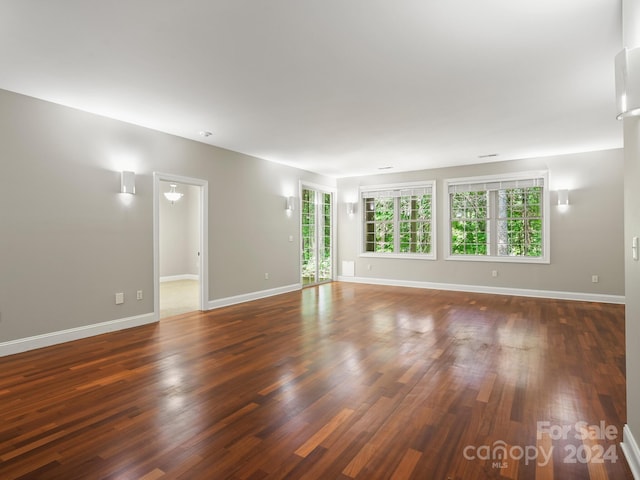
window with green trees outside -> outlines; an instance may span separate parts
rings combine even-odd
[[[489,257],[536,260],[545,258],[545,238],[548,238],[545,231],[545,205],[548,201],[546,197],[545,176],[531,178],[503,179],[492,179],[480,182],[468,181],[459,183],[448,181],[449,223],[449,249],[451,257]]]
[[[421,185],[389,187],[377,189],[368,189],[361,193],[362,203],[364,232],[363,247],[363,253],[391,256],[433,256],[433,184]]]
[[[333,227],[332,216],[333,201],[332,193],[306,187],[302,189],[301,214],[302,244],[301,258],[302,268],[302,285],[308,285],[332,280],[332,267],[333,263],[332,246]]]

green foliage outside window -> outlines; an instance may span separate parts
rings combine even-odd
[[[331,279],[332,268],[331,261],[332,258],[331,253],[332,244],[331,243],[331,211],[332,207],[331,202],[331,193],[322,193],[322,207],[323,235],[321,249],[321,256],[319,264],[318,279],[322,281]]]
[[[331,214],[332,206],[330,193],[324,193],[304,188],[302,192],[301,212],[302,244],[302,278],[307,284],[331,279],[332,275],[331,251],[332,245],[331,231],[332,227],[331,220]],[[321,203],[316,205],[316,197]]]
[[[364,200],[365,210],[365,217],[366,231],[365,243],[367,252],[385,253],[389,252],[393,252],[394,238],[393,218],[394,218],[394,198],[368,198]]]
[[[506,189],[494,191],[460,192],[450,193],[451,243],[451,254],[456,255],[491,255],[489,229],[491,222],[495,221],[495,230],[496,240],[493,247],[497,249],[496,256],[512,256],[541,257],[543,253],[543,220],[542,213],[543,187],[527,187]],[[491,202],[495,202],[495,219],[491,215]]]
[[[412,196],[369,198],[365,198],[363,203],[365,214],[365,251],[377,253],[419,253],[426,254],[431,253],[431,208],[432,202],[431,195],[412,195]]]
[[[542,256],[542,187],[531,187],[502,190],[498,192],[498,255],[538,257]]]
[[[488,217],[488,192],[484,191],[478,192],[463,192],[451,194],[451,253],[463,255],[486,255],[488,252],[488,237],[487,233]]]
[[[302,196],[301,206],[302,250],[302,278],[315,278],[316,251],[315,244],[316,235],[315,214],[315,191],[306,189],[302,189]]]
[[[431,253],[431,212],[432,204],[431,195],[424,195],[420,196],[406,196],[400,197],[399,221],[400,239],[400,253]]]

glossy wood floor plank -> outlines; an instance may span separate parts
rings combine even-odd
[[[0,359],[0,478],[5,479],[387,479],[460,479],[615,480],[632,478],[619,446],[626,417],[624,306],[336,283],[203,313],[184,314],[155,324],[28,352]],[[614,430],[614,439],[597,436],[599,424]],[[554,436],[562,427],[571,430],[566,436]],[[524,458],[525,451],[538,456],[534,459]],[[575,428],[578,421],[592,429]]]

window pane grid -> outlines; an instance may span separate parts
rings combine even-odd
[[[451,217],[451,253],[462,255],[487,255],[489,248],[488,242],[489,238],[487,231],[489,206],[488,191],[467,191],[450,193]]]
[[[332,255],[332,240],[333,224],[332,220],[333,200],[333,194],[309,188],[303,188],[301,200],[302,250],[302,280],[304,285],[330,280],[333,272]]]
[[[431,226],[430,222],[414,221],[410,222],[400,222],[400,233],[401,237],[400,242],[400,253],[431,253]]]
[[[425,188],[404,189],[393,191],[384,191],[384,194],[369,192],[371,196],[363,198],[364,214],[364,252],[383,253],[432,254],[432,198],[431,187]]]
[[[499,181],[484,183],[454,184],[448,186],[449,196],[450,232],[450,254],[464,256],[482,256],[542,258],[544,254],[543,237],[543,226],[544,178],[527,180]]]
[[[331,212],[332,206],[331,202],[332,196],[330,193],[322,193],[321,198],[322,203],[321,208],[323,225],[320,231],[321,233],[320,240],[322,244],[320,248],[321,256],[318,268],[318,276],[319,280],[327,280],[331,278],[332,265],[331,262],[331,232],[332,228],[331,219]]]
[[[518,188],[503,190],[498,193],[498,254],[504,256],[519,256],[538,257],[542,256],[542,187],[531,187],[527,188]]]
[[[302,277],[308,281],[315,279],[316,273],[316,262],[317,264],[316,254],[316,192],[308,189],[302,189],[302,196]]]

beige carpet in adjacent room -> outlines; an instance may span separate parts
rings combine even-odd
[[[199,281],[195,280],[175,280],[177,281],[160,282],[160,318],[164,318],[184,313],[200,310],[199,295]]]

